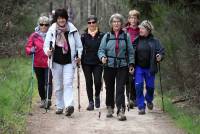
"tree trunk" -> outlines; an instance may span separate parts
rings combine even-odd
[[[92,15],[91,14],[91,0],[88,0],[88,16]]]
[[[84,12],[84,7],[83,0],[80,0],[80,21],[79,21],[81,25],[81,21],[83,20]]]

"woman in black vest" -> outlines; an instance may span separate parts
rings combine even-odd
[[[81,38],[83,46],[82,61],[81,61],[84,74],[86,82],[86,87],[89,103],[88,107],[87,108],[88,111],[94,110],[93,90],[93,82],[94,80],[95,90],[95,107],[98,108],[100,107],[100,96],[101,84],[102,72],[102,68],[101,63],[97,55],[98,50],[101,42],[101,40],[104,34],[103,33],[99,31],[99,29],[97,25],[97,17],[93,15],[92,15],[87,18],[88,23],[88,26],[84,33],[82,34]]]

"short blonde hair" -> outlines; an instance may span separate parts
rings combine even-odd
[[[109,25],[112,26],[112,23],[114,18],[119,19],[122,25],[123,25],[124,21],[124,17],[120,14],[118,13],[116,13],[112,15],[109,20]]]
[[[48,17],[46,16],[43,16],[39,17],[38,21],[38,25],[42,23],[43,24],[50,24],[50,21]]]
[[[129,17],[134,16],[136,16],[139,20],[140,18],[140,12],[136,10],[130,10],[129,13]]]

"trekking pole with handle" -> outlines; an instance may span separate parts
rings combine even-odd
[[[129,84],[128,82],[129,85],[128,92],[128,112],[130,109],[130,101],[131,91],[132,77],[128,76],[129,77],[128,80]],[[130,75],[129,73],[128,75]],[[132,76],[132,75],[131,74],[131,76]]]
[[[50,81],[51,75],[50,77],[51,73],[50,75],[51,72],[49,66],[48,69],[48,77],[46,89],[46,101],[45,105],[46,113],[47,113],[48,107],[49,103],[48,105],[49,91],[50,85]],[[52,56],[51,55],[47,57],[49,58],[48,61],[48,65],[50,65],[51,60],[50,62]],[[50,50],[52,50],[52,43],[54,42],[50,41],[49,51]]]
[[[101,81],[101,85],[100,96],[100,101],[99,114],[99,119],[101,116],[101,103],[102,99],[103,87],[103,78],[105,66],[107,66],[108,62],[108,58],[106,62],[107,63],[103,63],[103,69]],[[107,57],[107,53],[106,51],[106,55]]]
[[[81,109],[80,102],[80,71],[79,73],[80,69],[79,71],[80,67],[79,63],[77,63],[77,82],[78,96],[78,108],[80,113],[80,107]],[[76,53],[76,58],[78,58],[78,50]]]
[[[30,113],[30,111],[32,107],[32,102],[33,90],[34,76],[34,55],[36,54],[32,53],[32,66],[31,79],[31,88],[29,102],[30,100],[29,111],[29,115],[32,115],[32,113]]]
[[[158,69],[159,73],[160,87],[161,91],[162,103],[162,107],[163,113],[165,111],[164,108],[164,102],[163,93],[162,86],[161,75],[160,62],[158,62]]]
[[[103,70],[101,80],[101,84],[100,97],[100,103],[99,112],[99,116],[98,116],[100,119],[101,115],[101,103],[102,99],[103,87],[103,80],[104,68],[104,64],[103,66]]]

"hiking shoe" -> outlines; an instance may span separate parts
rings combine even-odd
[[[95,97],[95,107],[98,108],[100,107],[100,97],[98,96],[99,97]]]
[[[41,108],[45,108],[45,100],[41,100],[39,108],[40,107]]]
[[[108,106],[107,109],[107,113],[106,117],[109,118],[113,117],[112,113],[113,115],[114,113],[114,109],[110,106]]]
[[[63,113],[63,109],[57,109],[55,113],[58,114],[62,114]]]
[[[138,114],[140,115],[144,115],[145,113],[145,109],[139,109]]]
[[[119,111],[117,115],[118,120],[121,121],[125,121],[126,119],[125,112],[123,111]]]
[[[72,106],[68,106],[65,111],[65,115],[67,116],[71,116],[71,115],[74,111],[74,107]]]
[[[45,103],[45,108],[48,109],[49,109],[52,104],[50,99],[46,102]]]
[[[89,102],[89,104],[87,108],[88,111],[90,111],[94,110],[94,103],[93,102]]]
[[[153,110],[153,103],[147,103],[147,107],[149,110]]]

